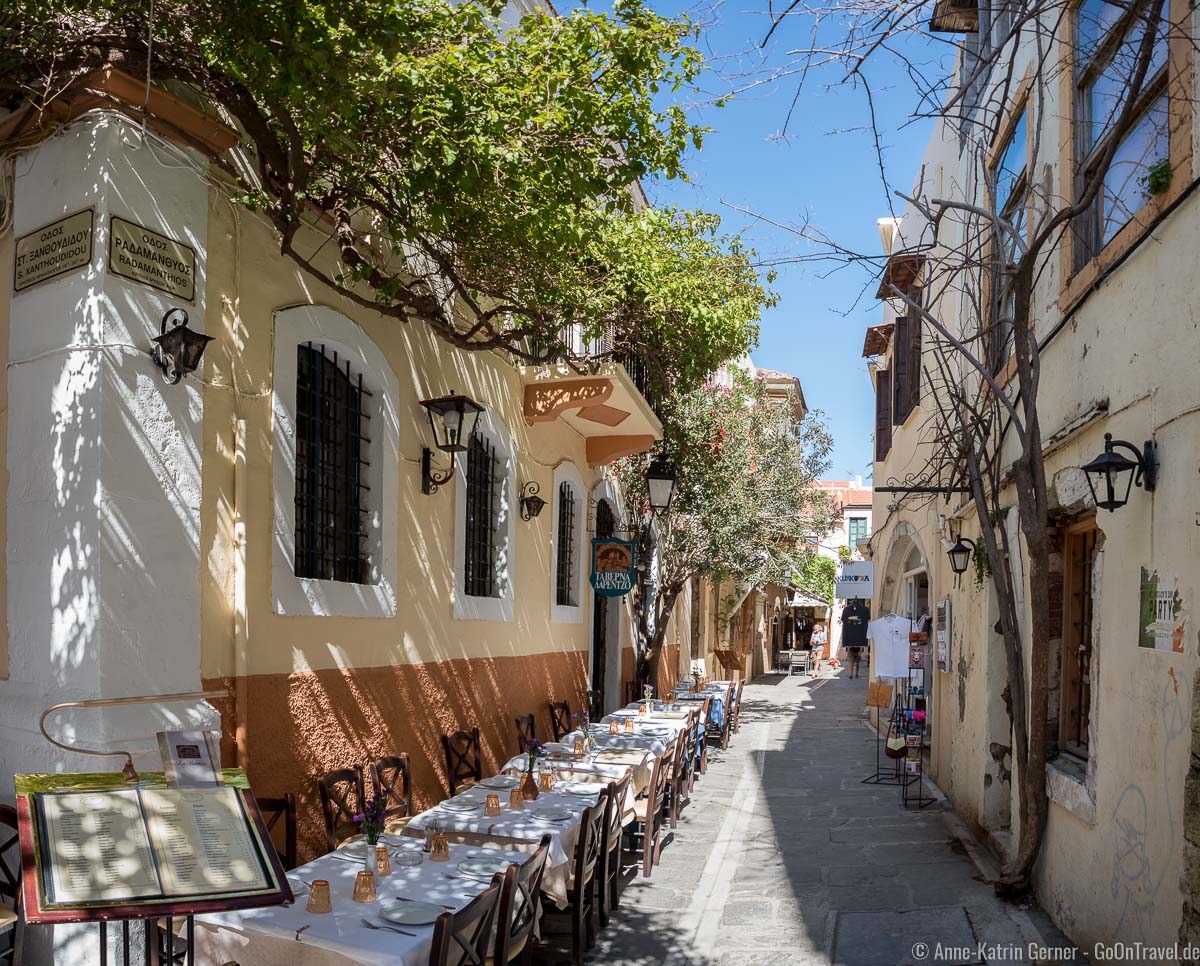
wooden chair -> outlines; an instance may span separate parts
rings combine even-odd
[[[623,692],[624,690],[624,703],[627,705],[636,701],[640,698],[641,694],[636,681],[629,681],[624,683]]]
[[[706,774],[708,759],[708,726],[712,705],[714,700],[712,695],[708,695],[702,704],[698,725],[699,730],[698,739],[699,774]]]
[[[626,820],[633,821],[633,812],[627,805],[628,792],[632,779],[632,773],[628,772],[620,782],[610,783],[604,823],[604,837],[601,850],[601,871],[598,898],[598,916],[601,927],[608,925],[610,911],[619,907],[622,880],[623,860],[623,833]]]
[[[679,733],[676,739],[674,753],[672,754],[665,785],[664,814],[672,829],[677,827],[678,816],[685,801],[690,801],[690,789],[688,785],[687,764],[690,755],[688,746],[696,741],[693,726],[690,722],[688,729]]]
[[[552,840],[550,835],[544,835],[537,849],[529,859],[519,866],[510,866],[504,874],[498,905],[496,939],[492,961],[498,966],[504,966],[519,959],[525,964],[531,961],[533,935],[541,914],[540,891]]]
[[[256,800],[269,832],[272,832],[282,819],[285,848],[281,851],[276,845],[276,849],[285,870],[291,870],[297,866],[297,810],[295,794],[289,792],[280,797],[258,797]]]
[[[441,737],[444,752],[450,796],[455,796],[460,787],[466,788],[482,779],[479,730],[476,726],[469,731],[462,730]]]
[[[446,912],[440,915],[435,923],[429,962],[430,966],[485,966],[492,937],[492,928],[495,921],[504,873],[496,873],[490,885],[466,906],[456,912]]]
[[[604,822],[609,792],[607,787],[602,793],[597,804],[584,810],[580,818],[580,825],[568,886],[568,906],[562,911],[549,908],[543,909],[543,924],[564,918],[569,919],[572,941],[572,964],[582,966],[585,951],[595,943],[595,927],[594,918],[599,867],[604,831]]]
[[[18,821],[16,810],[8,805],[0,805],[0,962],[13,966],[20,966],[22,961],[23,923],[20,911],[20,867]]]
[[[732,713],[730,693],[732,689],[726,692],[723,708],[723,721],[719,727],[710,721],[706,726],[706,738],[719,742],[722,750],[728,749],[729,731],[732,718]]]
[[[564,736],[572,731],[572,718],[568,701],[549,702],[553,736],[556,742],[560,742]]]
[[[402,831],[413,815],[411,763],[407,752],[396,755],[383,756],[370,766],[371,784],[375,798],[382,797],[385,805],[384,816],[385,831],[394,832]]]
[[[642,862],[642,872],[644,877],[651,877],[653,865],[658,863],[660,857],[662,817],[669,763],[664,760],[666,756],[656,759],[646,796],[636,800],[634,806],[634,822],[632,828],[633,838],[641,840]]]
[[[318,787],[326,831],[328,851],[333,851],[345,839],[360,832],[360,823],[353,816],[361,814],[366,802],[364,775],[361,764],[348,768],[331,771],[318,781]]]
[[[530,741],[536,740],[536,722],[533,714],[517,716],[515,720],[518,740],[518,754],[524,754]]]
[[[737,686],[736,693],[736,697],[734,701],[734,707],[732,729],[734,734],[738,733],[740,726],[740,713],[745,681],[740,681]]]

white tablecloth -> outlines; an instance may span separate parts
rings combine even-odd
[[[508,806],[510,789],[491,789],[478,784],[459,794],[453,801],[476,802],[479,807],[472,811],[460,812],[437,806],[413,817],[407,827],[408,832],[422,831],[432,825],[444,831],[459,831],[525,840],[534,846],[546,833],[551,836],[550,853],[542,885],[542,891],[562,909],[567,905],[567,881],[579,831],[579,819],[584,809],[596,805],[605,784],[576,782],[571,785],[592,790],[588,795],[573,794],[563,791],[541,792],[535,801],[527,802],[523,810],[510,810]],[[536,817],[540,811],[549,808],[562,808],[574,814],[570,821],[559,822],[539,821]],[[498,816],[485,816],[483,807],[487,794],[496,794],[501,802],[502,814]]]
[[[634,716],[635,732],[631,734],[624,731],[624,722],[630,717],[620,711],[612,715],[605,716],[598,726],[592,726],[592,737],[601,750],[610,749],[636,750],[646,752],[656,758],[662,757],[673,747],[675,735],[678,729],[670,728],[667,721],[655,721],[650,727],[665,727],[669,734],[665,736],[646,734],[641,720]],[[622,729],[619,734],[613,735],[608,732],[609,721],[617,721]],[[572,741],[581,736],[577,732],[567,736],[567,741]]]
[[[233,960],[244,966],[326,966],[356,964],[363,966],[424,966],[430,955],[433,926],[401,926],[414,936],[369,929],[362,924],[363,917],[384,925],[379,916],[380,901],[359,904],[351,898],[356,873],[364,867],[361,858],[350,861],[329,853],[288,873],[297,894],[295,904],[196,916],[196,962],[202,966],[218,966]],[[528,854],[451,844],[449,862],[424,861],[417,867],[393,866],[391,875],[376,878],[380,900],[395,896],[461,908],[489,884],[482,880],[452,877],[460,860],[474,854],[496,855],[519,863],[528,859]],[[314,879],[329,879],[333,913],[321,915],[306,912],[307,889],[294,883],[311,883]],[[388,836],[388,843],[401,843],[398,848],[421,853],[422,841]],[[308,926],[296,940],[297,929]]]

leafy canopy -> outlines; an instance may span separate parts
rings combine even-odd
[[[683,177],[682,159],[704,133],[663,97],[691,84],[701,66],[688,20],[662,18],[636,0],[618,0],[609,14],[581,8],[561,17],[543,10],[515,19],[500,0],[349,0],[337,4],[302,0],[156,0],[152,7],[126,0],[10,0],[0,18],[0,106],[42,105],[74,79],[106,63],[194,93],[243,131],[243,158],[215,157],[243,202],[267,214],[279,232],[281,249],[310,274],[372,309],[403,319],[421,319],[452,344],[471,349],[503,349],[526,361],[573,360],[563,327],[579,324],[591,336],[606,334],[616,355],[653,346],[661,379],[693,384],[721,358],[754,342],[758,312],[771,301],[740,244],[720,235],[712,216],[637,209],[639,177]]]

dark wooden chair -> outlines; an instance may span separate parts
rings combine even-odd
[[[624,704],[627,705],[636,701],[641,697],[641,693],[636,681],[624,682],[623,688],[624,698]]]
[[[6,805],[0,805],[0,962],[13,966],[20,966],[22,961],[23,923],[20,911],[20,867],[18,821],[15,809]]]
[[[276,843],[276,849],[285,870],[291,870],[297,866],[297,808],[295,795],[289,792],[279,797],[258,797],[256,800],[269,832],[274,832],[276,826],[282,821],[283,828],[284,847],[281,851]]]
[[[353,817],[361,814],[366,802],[364,774],[361,764],[353,767],[331,771],[318,781],[318,788],[325,825],[328,851],[334,851],[343,840],[360,832],[360,822]]]
[[[664,808],[672,829],[677,827],[678,817],[684,806],[690,802],[691,783],[690,778],[690,770],[693,759],[696,739],[696,729],[695,718],[691,717],[687,730],[680,733],[677,739],[674,753],[671,757],[671,763],[667,778]]]
[[[702,775],[706,773],[708,760],[708,725],[713,699],[711,695],[706,697],[701,707],[698,726],[699,730],[698,737],[699,759],[698,763],[699,773]]]
[[[544,835],[537,849],[529,859],[519,866],[510,866],[504,874],[498,905],[495,947],[492,960],[497,966],[501,966],[519,960],[527,965],[531,960],[533,935],[541,914],[540,897],[541,884],[548,858],[551,841],[550,835]]]
[[[407,752],[396,755],[383,756],[370,766],[371,786],[376,797],[382,797],[385,804],[384,817],[385,831],[401,832],[413,815],[411,763]]]
[[[624,849],[623,848],[625,819],[632,821],[632,810],[628,809],[627,802],[629,788],[633,775],[628,772],[620,782],[610,783],[604,823],[604,837],[601,850],[601,868],[598,898],[598,916],[601,927],[608,926],[610,912],[619,906],[622,878]]]
[[[742,706],[742,702],[745,680],[738,682],[736,690],[736,696],[734,700],[734,704],[732,728],[733,733],[736,734],[740,729],[740,713]]]
[[[503,874],[498,872],[493,878],[491,885],[461,910],[443,913],[437,920],[434,929],[428,966],[485,966],[489,961],[488,953],[492,938],[492,928],[496,917]]]
[[[711,739],[710,743],[719,743],[721,750],[727,750],[733,713],[732,702],[732,687],[726,691],[723,706],[723,719],[720,727],[711,722],[706,726],[707,738]]]
[[[656,759],[646,795],[634,803],[634,822],[631,828],[634,840],[640,844],[642,856],[642,873],[644,877],[651,877],[653,867],[660,860],[663,808],[666,792],[669,763],[664,756]]]
[[[604,834],[604,822],[609,792],[607,787],[602,793],[597,804],[583,811],[568,883],[568,904],[564,910],[548,908],[543,909],[543,927],[565,919],[570,923],[572,960],[573,966],[582,966],[585,952],[595,941],[595,914],[601,852]]]
[[[558,702],[549,702],[549,707],[554,738],[555,742],[560,742],[564,736],[573,730],[572,716],[568,702],[562,701]]]
[[[536,740],[536,724],[534,714],[516,716],[515,720],[518,742],[518,754],[524,754],[530,741]]]
[[[475,727],[468,731],[461,730],[441,737],[445,760],[450,797],[455,796],[460,787],[466,788],[482,779],[479,729]]]

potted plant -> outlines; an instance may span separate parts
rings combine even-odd
[[[530,739],[526,745],[526,753],[528,757],[527,769],[522,781],[521,788],[522,797],[527,801],[534,801],[539,795],[538,783],[534,776],[534,771],[537,760],[542,750],[542,744],[535,739]]]

